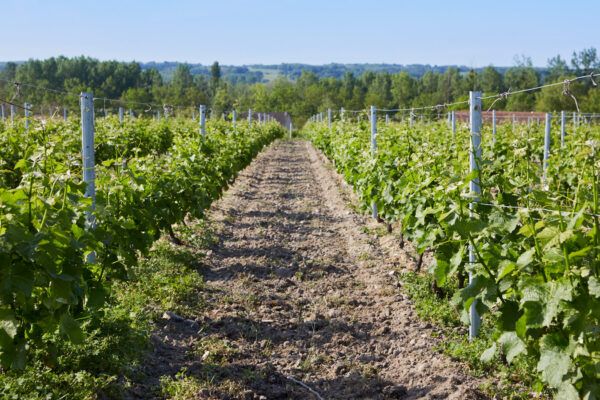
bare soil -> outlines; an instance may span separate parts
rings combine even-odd
[[[198,322],[169,319],[162,321],[154,336],[154,351],[145,366],[147,376],[154,376],[155,381],[134,389],[135,397],[152,397],[145,390],[157,382],[161,375],[173,375],[185,367],[186,374],[211,383],[192,397],[203,399],[485,399],[478,389],[482,381],[468,375],[466,366],[451,360],[434,349],[440,339],[436,328],[418,319],[409,300],[398,286],[397,271],[408,267],[411,258],[391,243],[383,243],[367,228],[374,223],[351,210],[352,195],[326,161],[307,141],[279,141],[267,149],[241,174],[225,196],[212,207],[207,219],[213,224],[217,240],[202,260],[207,288],[199,302],[197,315],[184,316]]]

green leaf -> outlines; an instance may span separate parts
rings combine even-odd
[[[0,309],[0,327],[10,338],[14,339],[17,333],[18,329],[18,323],[13,312],[8,309]]]
[[[491,362],[493,360],[497,350],[497,346],[496,343],[493,343],[492,346],[484,351],[481,356],[480,359],[482,362],[487,363]]]
[[[504,332],[498,340],[498,344],[499,343],[503,352],[506,356],[508,362],[511,363],[513,359],[517,356],[522,353],[526,353],[526,347],[523,341],[517,336],[516,332]]]
[[[76,320],[70,315],[70,314],[66,313],[61,316],[60,321],[60,328],[61,332],[67,336],[72,343],[79,344],[83,343],[84,339],[84,334],[80,326]]]
[[[566,351],[566,346],[560,344],[560,339],[554,334],[548,334],[542,338],[541,342],[540,357],[537,367],[537,371],[541,373],[542,379],[552,387],[556,388],[560,387],[563,382],[563,377],[568,373],[571,366],[571,361],[570,356]]]
[[[597,298],[600,298],[600,280],[594,276],[591,276],[588,281],[588,288],[590,295],[591,295]]]
[[[436,259],[435,265],[433,271],[434,276],[436,281],[438,285],[442,286],[446,283],[450,268],[450,265],[444,260],[440,259]]]
[[[508,260],[504,260],[500,262],[498,276],[497,280],[501,280],[515,270],[517,266],[514,262]]]
[[[580,398],[579,394],[577,390],[571,383],[567,382],[563,382],[560,386],[556,395],[556,399],[565,400],[579,400]]]
[[[531,263],[533,260],[535,252],[535,248],[532,248],[521,254],[517,260],[516,264],[521,268],[523,268]]]

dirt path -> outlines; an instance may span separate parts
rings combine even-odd
[[[395,285],[396,279],[389,274],[394,268],[389,257],[363,229],[365,219],[350,211],[346,197],[334,172],[327,167],[311,145],[301,141],[282,141],[270,147],[242,174],[223,199],[212,208],[209,218],[215,223],[218,240],[204,261],[207,266],[205,273],[208,290],[204,301],[206,305],[198,319],[204,327],[199,334],[188,333],[188,348],[195,348],[195,356],[187,355],[189,373],[212,378],[212,386],[198,394],[198,398],[286,399],[318,399],[317,393],[324,399],[482,399],[476,388],[481,382],[462,373],[464,368],[431,349],[438,340],[432,338],[435,328],[418,320],[410,305]]]

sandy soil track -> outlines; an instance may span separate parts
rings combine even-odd
[[[212,207],[209,218],[214,225],[218,240],[204,259],[207,288],[202,309],[196,317],[203,329],[173,327],[174,340],[172,346],[157,338],[153,365],[168,364],[173,372],[185,365],[189,374],[206,374],[206,362],[213,360],[211,372],[216,377],[214,387],[198,393],[197,398],[285,399],[319,399],[315,393],[325,399],[483,399],[477,388],[482,382],[465,374],[466,368],[433,350],[437,340],[431,336],[437,329],[418,320],[409,301],[397,286],[393,270],[403,267],[370,235],[365,233],[366,218],[350,211],[348,190],[341,187],[339,178],[310,144],[303,141],[280,141],[268,148],[240,176],[223,198]],[[210,348],[201,356],[190,351],[203,343],[219,343],[227,349],[217,364],[211,357]]]

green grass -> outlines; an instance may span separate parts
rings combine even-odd
[[[481,377],[493,376],[499,379],[499,385],[484,385],[481,389],[489,395],[504,399],[530,399],[533,392],[537,392],[542,399],[551,397],[547,389],[543,387],[535,374],[536,366],[533,360],[527,357],[517,357],[512,364],[508,364],[503,356],[497,356],[489,363],[482,362],[480,358],[482,353],[493,344],[498,334],[493,323],[493,314],[489,314],[483,321],[479,336],[474,341],[469,341],[467,328],[461,320],[461,313],[452,305],[451,298],[457,289],[456,281],[441,287],[443,294],[440,298],[432,290],[433,277],[428,274],[420,274],[412,272],[400,274],[403,289],[413,302],[415,310],[421,320],[433,323],[440,328],[443,336],[436,348],[453,359],[466,363],[471,369],[471,374]]]
[[[204,235],[197,235],[204,230],[197,227],[199,231],[181,233],[188,246],[175,246],[164,240],[157,242],[148,257],[140,260],[138,266],[131,271],[129,280],[112,283],[108,301],[101,311],[91,319],[81,323],[87,337],[82,345],[73,345],[58,334],[46,337],[46,341],[55,344],[47,351],[34,351],[24,371],[0,371],[0,398],[25,400],[122,398],[126,389],[136,379],[136,371],[150,345],[149,340],[154,321],[166,310],[185,316],[198,309],[198,293],[203,290],[204,282],[196,267],[200,256],[195,249],[205,245],[208,237]]]

